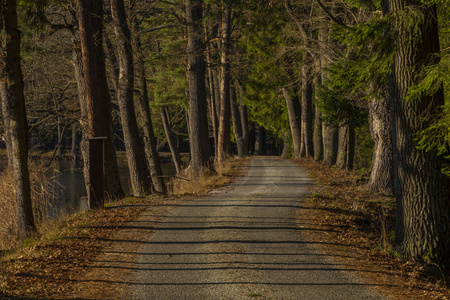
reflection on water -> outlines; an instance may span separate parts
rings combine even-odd
[[[48,178],[54,194],[48,200],[48,206],[45,211],[46,218],[53,219],[66,215],[72,214],[76,212],[84,211],[88,209],[87,197],[87,193],[84,182],[83,171],[83,161],[59,161],[55,163],[54,168],[47,173]],[[130,189],[130,178],[127,164],[124,162],[119,162],[118,164],[121,183],[126,194],[128,194]],[[163,166],[163,171],[164,175],[174,175],[175,171],[174,166],[168,164]]]

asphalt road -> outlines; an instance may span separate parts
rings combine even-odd
[[[252,159],[248,173],[234,184],[195,200],[187,202],[174,210],[160,225],[138,252],[137,267],[132,276],[132,287],[133,299],[385,299],[367,285],[359,281],[345,267],[332,262],[327,254],[321,254],[310,244],[302,240],[302,230],[309,230],[306,223],[299,227],[296,218],[302,199],[311,183],[304,171],[291,162],[272,157],[258,157]]]

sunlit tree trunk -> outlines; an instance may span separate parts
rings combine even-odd
[[[115,199],[123,196],[123,190],[120,183],[120,179],[118,171],[116,155],[113,140],[110,97],[106,79],[105,58],[103,48],[103,36],[102,32],[103,12],[103,1],[99,1],[77,0],[78,23],[79,27],[83,67],[82,72],[84,78],[84,82],[87,124],[87,133],[84,137],[106,137],[104,145],[104,158],[105,174],[108,174],[105,179],[105,190],[109,198]],[[95,203],[89,198],[91,208],[102,206],[102,203]]]
[[[302,148],[304,152],[301,156],[310,157],[314,157],[313,136],[313,131],[312,118],[313,114],[312,109],[312,97],[313,93],[312,82],[311,62],[312,58],[306,51],[303,56],[302,73],[302,90],[301,113],[301,134],[302,138],[301,140],[303,144]]]
[[[221,75],[220,88],[221,98],[220,113],[218,139],[218,146],[217,159],[219,163],[225,161],[230,152],[230,75],[230,67],[229,60],[230,50],[231,20],[232,10],[230,5],[224,5],[222,24],[222,38],[221,61]]]
[[[388,99],[372,99],[369,103],[369,127],[372,138],[374,142],[374,147],[371,170],[370,177],[367,187],[370,190],[376,191],[381,193],[392,194],[392,144],[391,119]]]
[[[111,10],[117,43],[118,60],[119,64],[118,97],[117,97],[119,106],[127,159],[133,195],[137,197],[143,196],[150,191],[151,184],[150,179],[150,175],[142,141],[139,134],[133,98],[134,84],[134,66],[133,53],[131,43],[131,34],[127,23],[125,10],[123,0],[110,0]]]
[[[187,73],[189,89],[189,125],[190,145],[191,163],[192,173],[194,177],[199,177],[203,168],[208,164],[210,156],[210,150],[207,115],[207,108],[205,76],[204,43],[202,39],[203,33],[203,27],[202,23],[203,17],[202,10],[203,0],[186,0],[186,16],[188,32],[188,45],[187,49],[188,57],[188,64]]]
[[[169,120],[167,110],[166,108],[162,108],[161,112],[161,116],[164,129],[167,139],[168,144],[172,155],[172,159],[174,163],[176,170],[177,174],[181,173],[182,168],[181,167],[181,158],[178,147],[177,148],[176,142],[170,127],[169,124]]]
[[[299,100],[295,91],[294,96],[292,98],[286,88],[283,88],[282,90],[284,98],[285,98],[291,132],[293,148],[293,158],[300,158],[301,142],[301,122],[300,124],[301,110]]]
[[[415,99],[408,99],[410,87],[417,84],[418,76],[425,66],[436,63],[436,59],[433,55],[439,53],[439,42],[436,5],[427,6],[420,1],[410,0],[385,0],[382,5],[390,13],[396,16],[393,26],[398,33],[396,43],[396,51],[391,75],[389,79],[389,95],[392,123],[394,196],[396,200],[395,249],[401,254],[409,257],[422,258],[434,261],[448,268],[450,267],[450,224],[449,220],[450,210],[450,179],[441,173],[444,158],[437,156],[435,152],[416,149],[415,134],[426,128],[433,122],[433,118],[441,109],[444,104],[444,95],[442,87],[430,95],[423,93]],[[414,23],[414,29],[420,30],[420,34],[414,31],[410,23]],[[416,16],[421,13],[421,17]]]
[[[240,113],[239,109],[239,105],[237,101],[237,99],[236,92],[234,87],[231,87],[230,93],[231,93],[230,97],[231,103],[231,110],[233,125],[234,134],[235,136],[238,155],[241,158],[245,156],[244,151],[244,143],[242,135],[242,126]]]
[[[23,91],[24,87],[21,65],[20,50],[20,34],[17,21],[17,8],[15,0],[5,0],[0,2],[1,17],[3,25],[3,45],[4,49],[3,64],[5,69],[6,81],[6,89],[8,96],[1,100],[7,101],[6,106],[10,113],[9,126],[6,130],[10,133],[12,156],[12,165],[14,172],[16,196],[16,204],[18,231],[18,237],[21,242],[27,235],[36,231],[36,227],[33,212],[28,165],[28,129],[24,95]]]

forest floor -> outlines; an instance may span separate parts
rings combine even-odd
[[[155,225],[175,206],[215,187],[229,183],[245,171],[246,160],[233,160],[228,170],[223,170],[218,177],[208,180],[210,186],[181,195],[162,196],[154,195],[142,199],[128,198],[107,205],[105,209],[85,212],[67,218],[54,225],[54,229],[43,235],[38,239],[28,240],[20,250],[10,253],[4,253],[0,258],[0,299],[19,297],[24,298],[77,298],[106,299],[119,298],[126,293],[123,286],[110,284],[105,288],[104,283],[92,279],[97,275],[91,272],[93,261],[103,255],[112,255],[112,236],[120,236],[124,243],[120,245],[114,245],[114,250],[121,246],[131,256],[137,246],[130,242],[149,234],[148,230],[133,233],[140,236],[130,236],[126,229],[118,231],[119,227],[124,227],[138,219],[142,212],[153,216]],[[388,197],[367,192],[364,188],[364,181],[360,175],[334,168],[326,167],[309,160],[295,161],[306,170],[316,183],[311,189],[311,194],[301,206],[308,209],[303,209],[299,218],[310,218],[318,229],[324,229],[325,233],[310,233],[305,237],[310,240],[330,240],[336,242],[331,246],[322,246],[321,251],[345,254],[351,252],[351,257],[366,271],[359,274],[364,280],[383,287],[385,293],[396,299],[450,299],[449,286],[439,273],[435,267],[406,260],[394,255],[390,248],[393,218],[393,200]],[[122,278],[126,275],[121,269],[111,270],[104,268],[106,279],[119,276]]]

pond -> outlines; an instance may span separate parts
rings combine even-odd
[[[84,182],[83,171],[83,161],[56,161],[52,170],[47,172],[48,179],[53,191],[53,195],[47,198],[47,202],[44,208],[44,218],[49,219],[53,219],[83,211],[88,210],[87,194]],[[120,179],[125,192],[128,196],[130,189],[130,179],[128,167],[126,162],[118,162]],[[169,164],[162,165],[164,175],[175,175],[175,169],[173,165]]]

